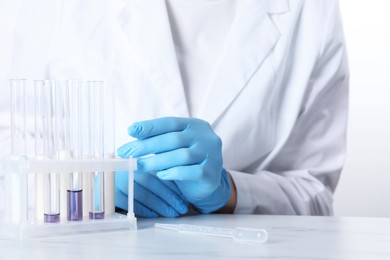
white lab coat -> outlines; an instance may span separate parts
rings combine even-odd
[[[15,26],[19,30],[12,39],[18,43],[14,49],[10,77],[25,77],[33,79],[47,77],[61,79],[72,78],[104,80],[116,87],[116,142],[118,146],[130,140],[125,131],[132,122],[167,116],[187,117],[192,116],[207,120],[223,141],[224,166],[232,175],[237,191],[238,201],[234,213],[332,215],[332,194],[335,190],[344,161],[346,136],[348,78],[347,59],[337,0],[239,0],[238,11],[211,82],[205,100],[199,100],[199,114],[189,115],[164,0],[134,0],[124,1],[68,0],[63,1],[48,1],[44,8],[37,8],[37,1],[26,1],[20,8],[19,16]],[[22,14],[29,14],[28,20]]]

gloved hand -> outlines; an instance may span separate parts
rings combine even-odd
[[[174,182],[170,181],[162,181],[152,174],[140,174],[136,172],[134,175],[134,212],[137,217],[144,217],[151,218],[160,216],[169,217],[177,217],[188,212],[188,203],[182,199],[180,192]],[[128,210],[128,172],[116,172],[115,177],[115,205],[120,208]]]
[[[138,140],[125,144],[118,149],[118,155],[126,158],[132,156],[138,159],[138,172],[143,173],[156,172],[156,175],[162,180],[173,180],[177,185],[184,196],[199,212],[208,213],[215,211],[221,208],[228,202],[230,195],[230,183],[228,174],[222,167],[223,162],[221,149],[222,145],[220,138],[216,135],[209,124],[203,120],[192,118],[171,118],[161,118],[148,121],[138,122],[129,127],[128,131],[129,135],[138,139]],[[147,155],[154,155],[141,158],[139,157]]]

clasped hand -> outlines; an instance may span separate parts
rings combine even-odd
[[[208,213],[218,210],[226,204],[230,196],[230,182],[228,174],[223,168],[222,151],[222,141],[214,132],[209,124],[203,120],[192,118],[178,118],[168,117],[135,123],[128,128],[129,135],[137,139],[122,146],[118,149],[118,155],[124,158],[132,157],[137,158],[137,169],[136,174],[150,174],[157,177],[163,182],[174,182],[181,194],[174,196],[167,196],[163,198],[168,205],[177,204],[168,200],[173,197],[182,199],[192,204],[199,212]],[[153,194],[161,193],[161,187],[157,190],[151,185],[143,184],[143,187]],[[160,213],[150,205],[144,205],[146,202],[138,201],[139,203],[160,215],[165,215]],[[175,191],[171,187],[169,192]],[[137,200],[137,193],[134,198]]]

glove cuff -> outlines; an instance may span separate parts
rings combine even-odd
[[[222,169],[220,183],[220,184],[214,192],[209,196],[204,199],[198,201],[194,203],[193,204],[197,211],[205,214],[214,212],[226,205],[230,198],[231,192],[230,180],[228,172],[223,168]]]

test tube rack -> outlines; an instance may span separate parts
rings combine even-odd
[[[29,159],[25,157],[9,156],[1,162],[1,169],[5,175],[6,198],[4,215],[0,223],[0,238],[11,239],[26,239],[40,237],[47,237],[96,232],[121,229],[133,231],[137,231],[137,223],[133,211],[133,188],[134,172],[136,163],[134,159],[89,159],[77,160],[73,159],[67,160],[43,160]],[[129,175],[128,196],[128,214],[124,215],[115,212],[110,215],[106,215],[104,219],[93,219],[85,218],[79,221],[71,221],[67,220],[66,216],[61,216],[61,220],[56,223],[46,223],[41,220],[37,220],[35,216],[35,205],[29,205],[29,201],[28,196],[31,196],[33,187],[30,187],[29,179],[33,179],[37,174],[53,173],[62,174],[68,174],[75,171],[83,173],[87,172],[102,171],[106,174],[113,174],[117,171],[127,171]]]

